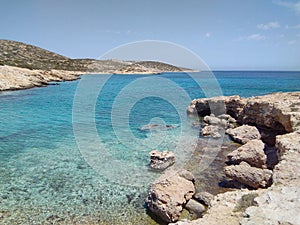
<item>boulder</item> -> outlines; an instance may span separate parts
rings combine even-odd
[[[150,167],[154,169],[156,169],[163,170],[172,165],[175,163],[175,156],[173,152],[167,151],[160,152],[156,150],[153,150],[149,153],[150,157]]]
[[[203,118],[203,122],[209,125],[220,125],[221,123],[221,119],[220,119],[216,117],[212,114],[210,116],[206,116]]]
[[[206,210],[205,206],[199,202],[193,199],[190,199],[185,206],[186,209],[191,213],[195,214],[200,217],[202,213]]]
[[[252,167],[247,163],[246,162],[242,162],[238,165],[233,165],[225,167],[225,172],[226,176],[241,183],[251,187],[255,189],[262,188],[264,188],[270,186],[272,181],[272,171],[267,169],[263,169]]]
[[[183,206],[191,199],[195,192],[195,188],[193,183],[194,177],[190,172],[182,170],[184,171],[177,172],[167,177],[152,184],[148,195],[147,202],[148,207],[150,211],[160,218],[166,222],[176,222],[179,218],[183,209]]]
[[[226,131],[234,141],[241,144],[245,144],[249,141],[251,140],[260,139],[261,137],[261,136],[257,128],[253,126],[246,125],[242,125],[242,126],[232,129],[230,129],[226,130]]]
[[[207,192],[199,192],[195,194],[193,198],[197,200],[199,202],[209,207],[211,206],[211,202],[213,199],[215,197],[211,194]]]
[[[219,132],[220,130],[218,126],[210,125],[206,125],[208,126],[203,127],[201,130],[200,134],[203,136],[209,136],[215,138],[220,138],[221,136],[221,134]]]
[[[250,165],[254,167],[261,168],[266,168],[266,162],[267,158],[265,153],[264,152],[264,147],[265,147],[264,143],[260,140],[250,140],[249,142],[230,153],[227,156],[229,163],[234,164],[239,164],[243,161],[247,162]]]

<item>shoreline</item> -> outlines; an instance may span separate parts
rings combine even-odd
[[[0,66],[0,92],[7,91],[11,91],[24,90],[33,88],[38,87],[44,87],[50,85],[51,82],[58,82],[71,81],[75,80],[80,79],[81,76],[89,74],[96,74],[122,75],[159,75],[170,72],[175,73],[180,73],[199,72],[194,70],[186,71],[149,71],[137,72],[133,71],[117,73],[111,71],[103,72],[89,72],[79,71],[57,70],[30,70],[30,69],[11,66],[3,65],[5,66]]]

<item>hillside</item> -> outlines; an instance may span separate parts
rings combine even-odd
[[[187,69],[178,67],[161,62],[147,61],[131,61],[109,60],[83,59],[72,59],[55,53],[35,46],[19,42],[7,40],[0,40],[0,91],[9,90],[15,90],[35,87],[44,86],[53,81],[62,81],[78,79],[80,75],[84,74],[93,73],[118,74],[157,74],[165,72],[186,71]]]
[[[164,63],[151,61],[144,61],[140,62],[136,61],[127,62],[118,60],[107,60],[85,59],[72,59],[55,53],[35,46],[19,42],[8,40],[0,40],[0,66],[4,65],[30,69],[31,70],[47,70],[45,71],[56,70],[78,71],[87,72],[114,73],[117,71],[122,71],[122,73],[138,73],[142,71],[150,73],[155,70],[155,73],[181,71],[185,69]]]

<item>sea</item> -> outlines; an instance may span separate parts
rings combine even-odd
[[[164,224],[148,212],[145,202],[151,183],[160,178],[162,172],[149,169],[149,152],[155,149],[161,151],[168,150],[176,153],[176,167],[185,168],[196,156],[195,151],[199,136],[199,129],[196,118],[189,118],[185,111],[193,99],[225,95],[237,95],[248,97],[276,92],[287,92],[300,91],[300,72],[256,71],[215,71],[213,72],[178,73],[165,73],[157,75],[115,75],[92,74],[83,76],[78,80],[58,83],[54,82],[46,87],[15,91],[0,92],[0,224],[138,224]],[[215,165],[210,162],[200,160],[193,168],[198,176],[202,175],[197,191],[208,191],[213,190],[214,194],[222,192],[222,188],[218,186],[223,174],[213,180],[206,174],[221,173],[213,167],[221,168],[225,165]]]

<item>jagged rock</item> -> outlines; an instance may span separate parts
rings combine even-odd
[[[193,198],[197,200],[199,202],[209,207],[211,206],[211,202],[213,199],[215,197],[211,194],[207,192],[199,192],[195,194]]]
[[[242,144],[246,144],[248,141],[261,138],[261,136],[257,128],[253,126],[246,125],[242,125],[242,126],[232,129],[230,129],[226,130],[226,131],[235,142]]]
[[[208,98],[195,99],[193,100],[187,110],[188,115],[198,115],[202,117],[209,115],[212,113],[216,115],[216,116],[221,115],[226,113],[232,115],[238,115],[243,108],[245,104],[244,100],[243,100],[238,96],[233,96],[227,97],[222,96],[218,97]]]
[[[247,163],[246,162],[242,162],[238,165],[233,165],[225,167],[225,171],[226,176],[241,183],[249,186],[255,189],[260,188],[264,188],[270,186],[270,185],[272,181],[272,171],[267,169],[263,169],[252,167]]]
[[[224,129],[233,128],[235,127],[234,123],[237,122],[229,115],[223,114],[217,117],[215,117],[212,113],[210,116],[206,116],[203,118],[202,127],[200,134],[203,136],[207,136],[215,138],[220,138],[224,132]]]
[[[183,209],[183,205],[187,204],[187,201],[191,199],[195,192],[195,189],[193,181],[194,179],[193,175],[187,171],[182,171],[174,174],[164,179],[159,181],[152,184],[148,196],[147,203],[149,210],[166,222],[176,222],[179,218]]]
[[[150,157],[150,167],[154,169],[156,169],[163,170],[172,165],[175,163],[175,156],[173,152],[167,151],[160,152],[156,150],[154,150],[149,153]]]
[[[265,147],[264,143],[260,140],[250,140],[249,142],[235,150],[227,155],[228,161],[233,164],[239,164],[243,161],[247,162],[249,164],[254,167],[261,168],[266,168],[266,159],[267,161],[266,155],[264,152],[264,147]]]
[[[280,159],[281,159],[284,154],[288,151],[300,152],[300,130],[289,134],[281,135],[277,135],[276,138],[276,146],[278,150],[277,152],[279,160]]]
[[[278,156],[280,162],[275,166],[274,171],[273,179],[275,185],[290,183],[295,183],[295,185],[300,187],[300,135],[300,131],[296,131],[290,134],[280,135],[276,136],[276,144]]]
[[[220,138],[221,136],[221,134],[219,132],[220,130],[218,126],[210,125],[208,125],[202,128],[200,133],[201,133],[202,136],[209,136],[215,138]]]
[[[209,125],[220,125],[221,123],[221,119],[220,119],[216,117],[212,114],[210,116],[206,116],[203,118],[203,122]]]
[[[197,216],[201,216],[201,215],[206,209],[204,205],[197,201],[193,199],[190,199],[185,206],[186,209],[191,213],[193,213],[197,215]]]
[[[300,125],[300,92],[287,92],[285,93],[277,93],[249,98],[241,98],[238,96],[219,97],[196,99],[193,100],[187,110],[187,114],[199,115],[203,117],[212,113],[218,115],[226,113],[234,117],[241,124],[254,124],[257,126],[261,126],[269,128],[278,132],[277,134],[296,131]],[[224,113],[224,104],[227,107]],[[223,113],[217,114],[222,111]]]

